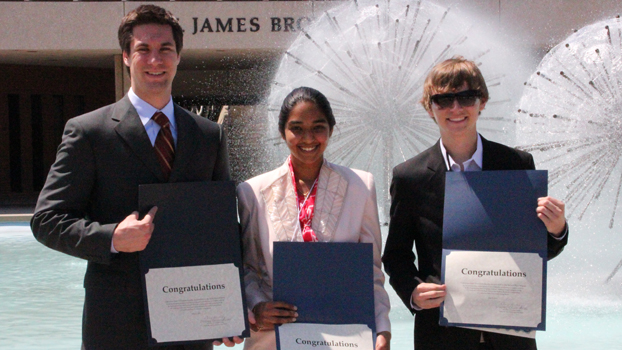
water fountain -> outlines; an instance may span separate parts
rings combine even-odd
[[[550,169],[550,191],[567,202],[571,228],[571,242],[564,253],[549,264],[547,332],[538,334],[539,349],[613,348],[620,345],[618,333],[622,326],[621,273],[614,274],[622,246],[619,235],[621,166],[618,162],[622,144],[621,28],[617,18],[582,29],[551,51],[527,84],[517,114],[511,114],[525,75],[515,72],[521,63],[511,59],[521,55],[517,48],[507,48],[479,26],[486,21],[472,22],[454,8],[447,9],[426,1],[388,0],[348,2],[329,11],[296,40],[283,59],[268,101],[271,125],[263,125],[259,112],[252,120],[228,120],[228,134],[255,140],[278,154],[270,160],[255,156],[257,150],[245,142],[240,166],[250,168],[255,174],[278,166],[288,151],[280,142],[275,122],[277,110],[284,96],[294,87],[302,85],[315,87],[326,94],[334,107],[338,124],[327,152],[327,158],[334,162],[374,172],[381,206],[386,219],[388,198],[387,189],[391,167],[430,146],[438,137],[437,128],[417,102],[425,75],[431,66],[457,53],[478,62],[489,85],[491,99],[479,122],[479,130],[488,138],[512,145],[517,143],[534,154],[538,167]],[[4,246],[0,246],[1,266],[11,266],[0,277],[0,318],[8,333],[0,333],[0,347],[31,349],[64,349],[79,346],[84,262],[49,250],[33,240],[27,226],[0,228]],[[412,318],[389,287],[392,298],[393,349],[412,349]],[[37,327],[32,327],[33,315],[37,316]],[[269,131],[274,133],[266,139],[261,136]]]
[[[621,226],[622,205],[620,201],[622,185],[622,85],[622,22],[619,16],[582,28],[552,49],[544,58],[535,72],[525,84],[525,91],[520,101],[517,113],[517,140],[520,148],[533,153],[538,164],[549,169],[549,186],[554,193],[566,200],[568,218],[598,223],[587,227],[592,232],[605,224],[609,230],[606,244],[620,244],[621,238],[612,231],[619,231]],[[616,265],[610,262],[620,258],[620,254],[606,254],[614,259],[601,263],[609,269],[607,274],[599,277],[602,282],[611,282],[622,265],[622,261]]]
[[[615,271],[622,246],[619,235],[604,237],[603,222],[613,226],[621,185],[618,157],[622,149],[621,86],[617,67],[621,66],[619,22],[600,25],[596,44],[566,43],[550,52],[552,72],[542,68],[528,81],[518,114],[514,112],[518,101],[512,100],[525,77],[516,69],[525,63],[520,48],[505,46],[483,29],[469,22],[464,14],[427,1],[365,0],[347,3],[326,13],[300,35],[282,59],[268,102],[272,126],[267,130],[276,130],[276,118],[281,101],[292,88],[303,85],[313,87],[325,93],[334,107],[337,124],[326,158],[337,163],[374,172],[382,217],[387,220],[389,173],[394,165],[417,154],[438,139],[437,128],[418,102],[425,75],[434,64],[457,54],[477,62],[489,86],[491,97],[477,127],[487,138],[511,145],[520,145],[534,154],[539,169],[550,169],[550,194],[567,201],[572,238],[567,251],[549,265],[548,331],[538,335],[539,348],[581,349],[588,344],[609,348],[618,343],[610,334],[622,324],[619,313],[622,308],[622,286]],[[400,301],[392,295],[394,332],[407,334],[412,330],[411,316],[405,313]],[[607,213],[607,219],[588,217],[580,221],[589,208]],[[575,60],[557,58],[553,53],[564,51]],[[283,146],[276,151],[282,159],[287,152]],[[583,82],[578,79],[584,71],[591,78]],[[270,143],[278,142],[280,138],[275,131]],[[602,117],[590,118],[597,110],[602,112]]]
[[[281,61],[268,102],[274,133],[273,141],[280,139],[276,131],[276,120],[281,102],[287,93],[297,86],[311,86],[321,91],[329,98],[338,123],[327,151],[327,158],[336,163],[372,172],[375,176],[381,214],[387,222],[388,216],[390,173],[394,166],[431,146],[439,137],[437,127],[419,103],[423,82],[430,68],[437,63],[458,54],[477,62],[486,77],[491,96],[486,113],[482,115],[481,130],[489,137],[506,143],[513,138],[513,124],[510,111],[511,107],[507,83],[511,78],[504,73],[516,66],[503,49],[503,45],[490,35],[490,31],[467,21],[464,14],[450,8],[444,8],[428,1],[388,0],[373,1],[364,0],[349,2],[327,12],[297,38]],[[287,152],[286,147],[280,147],[281,160]]]
[[[622,184],[622,164],[618,164],[622,153],[622,27],[619,17],[591,25],[578,31],[548,53],[528,82],[518,110],[519,134],[519,144],[524,149],[542,156],[542,163],[552,163],[550,175],[550,186],[567,187],[568,213],[581,220],[589,209],[599,201],[608,202],[608,228],[621,225],[614,220],[622,214],[618,205]],[[571,168],[574,176],[564,176]]]

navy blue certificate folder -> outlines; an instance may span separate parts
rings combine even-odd
[[[443,229],[443,273],[445,269],[446,250],[483,251],[529,253],[538,253],[543,259],[542,322],[537,329],[544,329],[546,293],[547,230],[544,224],[536,215],[537,198],[547,196],[547,170],[517,170],[507,171],[446,172]],[[443,308],[441,307],[440,325],[448,325],[442,314]]]
[[[336,243],[274,242],[274,267],[273,300],[284,301],[297,306],[299,316],[296,323],[337,324],[367,324],[375,335],[375,313],[373,283],[373,250],[371,243]]]
[[[153,223],[155,228],[149,243],[144,251],[140,252],[139,257],[143,283],[143,289],[145,289],[145,276],[150,269],[227,264],[233,264],[238,268],[241,288],[245,323],[245,330],[239,336],[246,337],[250,336],[250,328],[247,320],[243,281],[241,246],[235,194],[235,183],[230,181],[151,184],[139,186],[139,209],[141,219],[154,205],[158,207]],[[149,317],[148,299],[144,290],[146,316],[151,345],[171,345],[177,342],[161,343],[152,338]],[[195,341],[183,342],[190,343]]]

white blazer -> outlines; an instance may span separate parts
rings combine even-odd
[[[251,309],[259,302],[272,301],[273,261],[273,241],[302,241],[295,191],[289,171],[288,162],[281,167],[253,178],[239,185],[237,191],[239,211],[244,249],[244,266],[247,306]],[[375,187],[372,174],[363,171],[351,169],[324,161],[319,177],[312,227],[319,241],[324,242],[365,242],[373,244],[374,270],[374,289],[376,328],[377,332],[390,331],[390,323],[389,319],[390,303],[388,295],[384,288],[384,277],[381,267],[381,248],[382,243],[379,222]],[[256,349],[261,350],[276,349],[275,332],[271,331],[252,332],[251,337],[245,341],[244,349]]]

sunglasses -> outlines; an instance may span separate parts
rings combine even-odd
[[[452,93],[436,94],[430,97],[431,101],[439,107],[439,109],[444,109],[453,107],[455,99],[461,107],[470,107],[474,105],[477,99],[481,97],[482,93],[478,90],[467,90],[460,92],[456,93]]]

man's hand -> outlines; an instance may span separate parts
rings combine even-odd
[[[252,309],[255,320],[255,325],[259,331],[264,330],[269,330],[274,328],[274,325],[278,325],[295,322],[298,315],[296,306],[283,302],[260,302]]]
[[[422,309],[429,309],[439,307],[442,302],[443,302],[446,295],[446,286],[432,283],[420,283],[415,289],[412,293],[411,297],[413,302],[417,306]]]
[[[138,220],[138,212],[134,212],[127,217],[118,225],[113,234],[113,248],[119,252],[135,252],[144,250],[149,242],[152,233],[154,229],[153,220],[158,207],[153,207],[145,216],[142,220]]]
[[[538,199],[538,205],[536,211],[538,216],[544,223],[548,232],[557,237],[561,236],[564,230],[566,224],[565,213],[565,203],[558,199],[551,197],[542,197]]]
[[[218,346],[222,344],[223,344],[227,347],[232,347],[236,345],[237,344],[241,344],[243,341],[243,339],[236,336],[235,336],[230,339],[231,338],[222,338],[222,341],[213,341],[213,345]]]
[[[390,345],[391,333],[387,331],[383,331],[378,333],[377,336],[375,350],[390,350]]]

